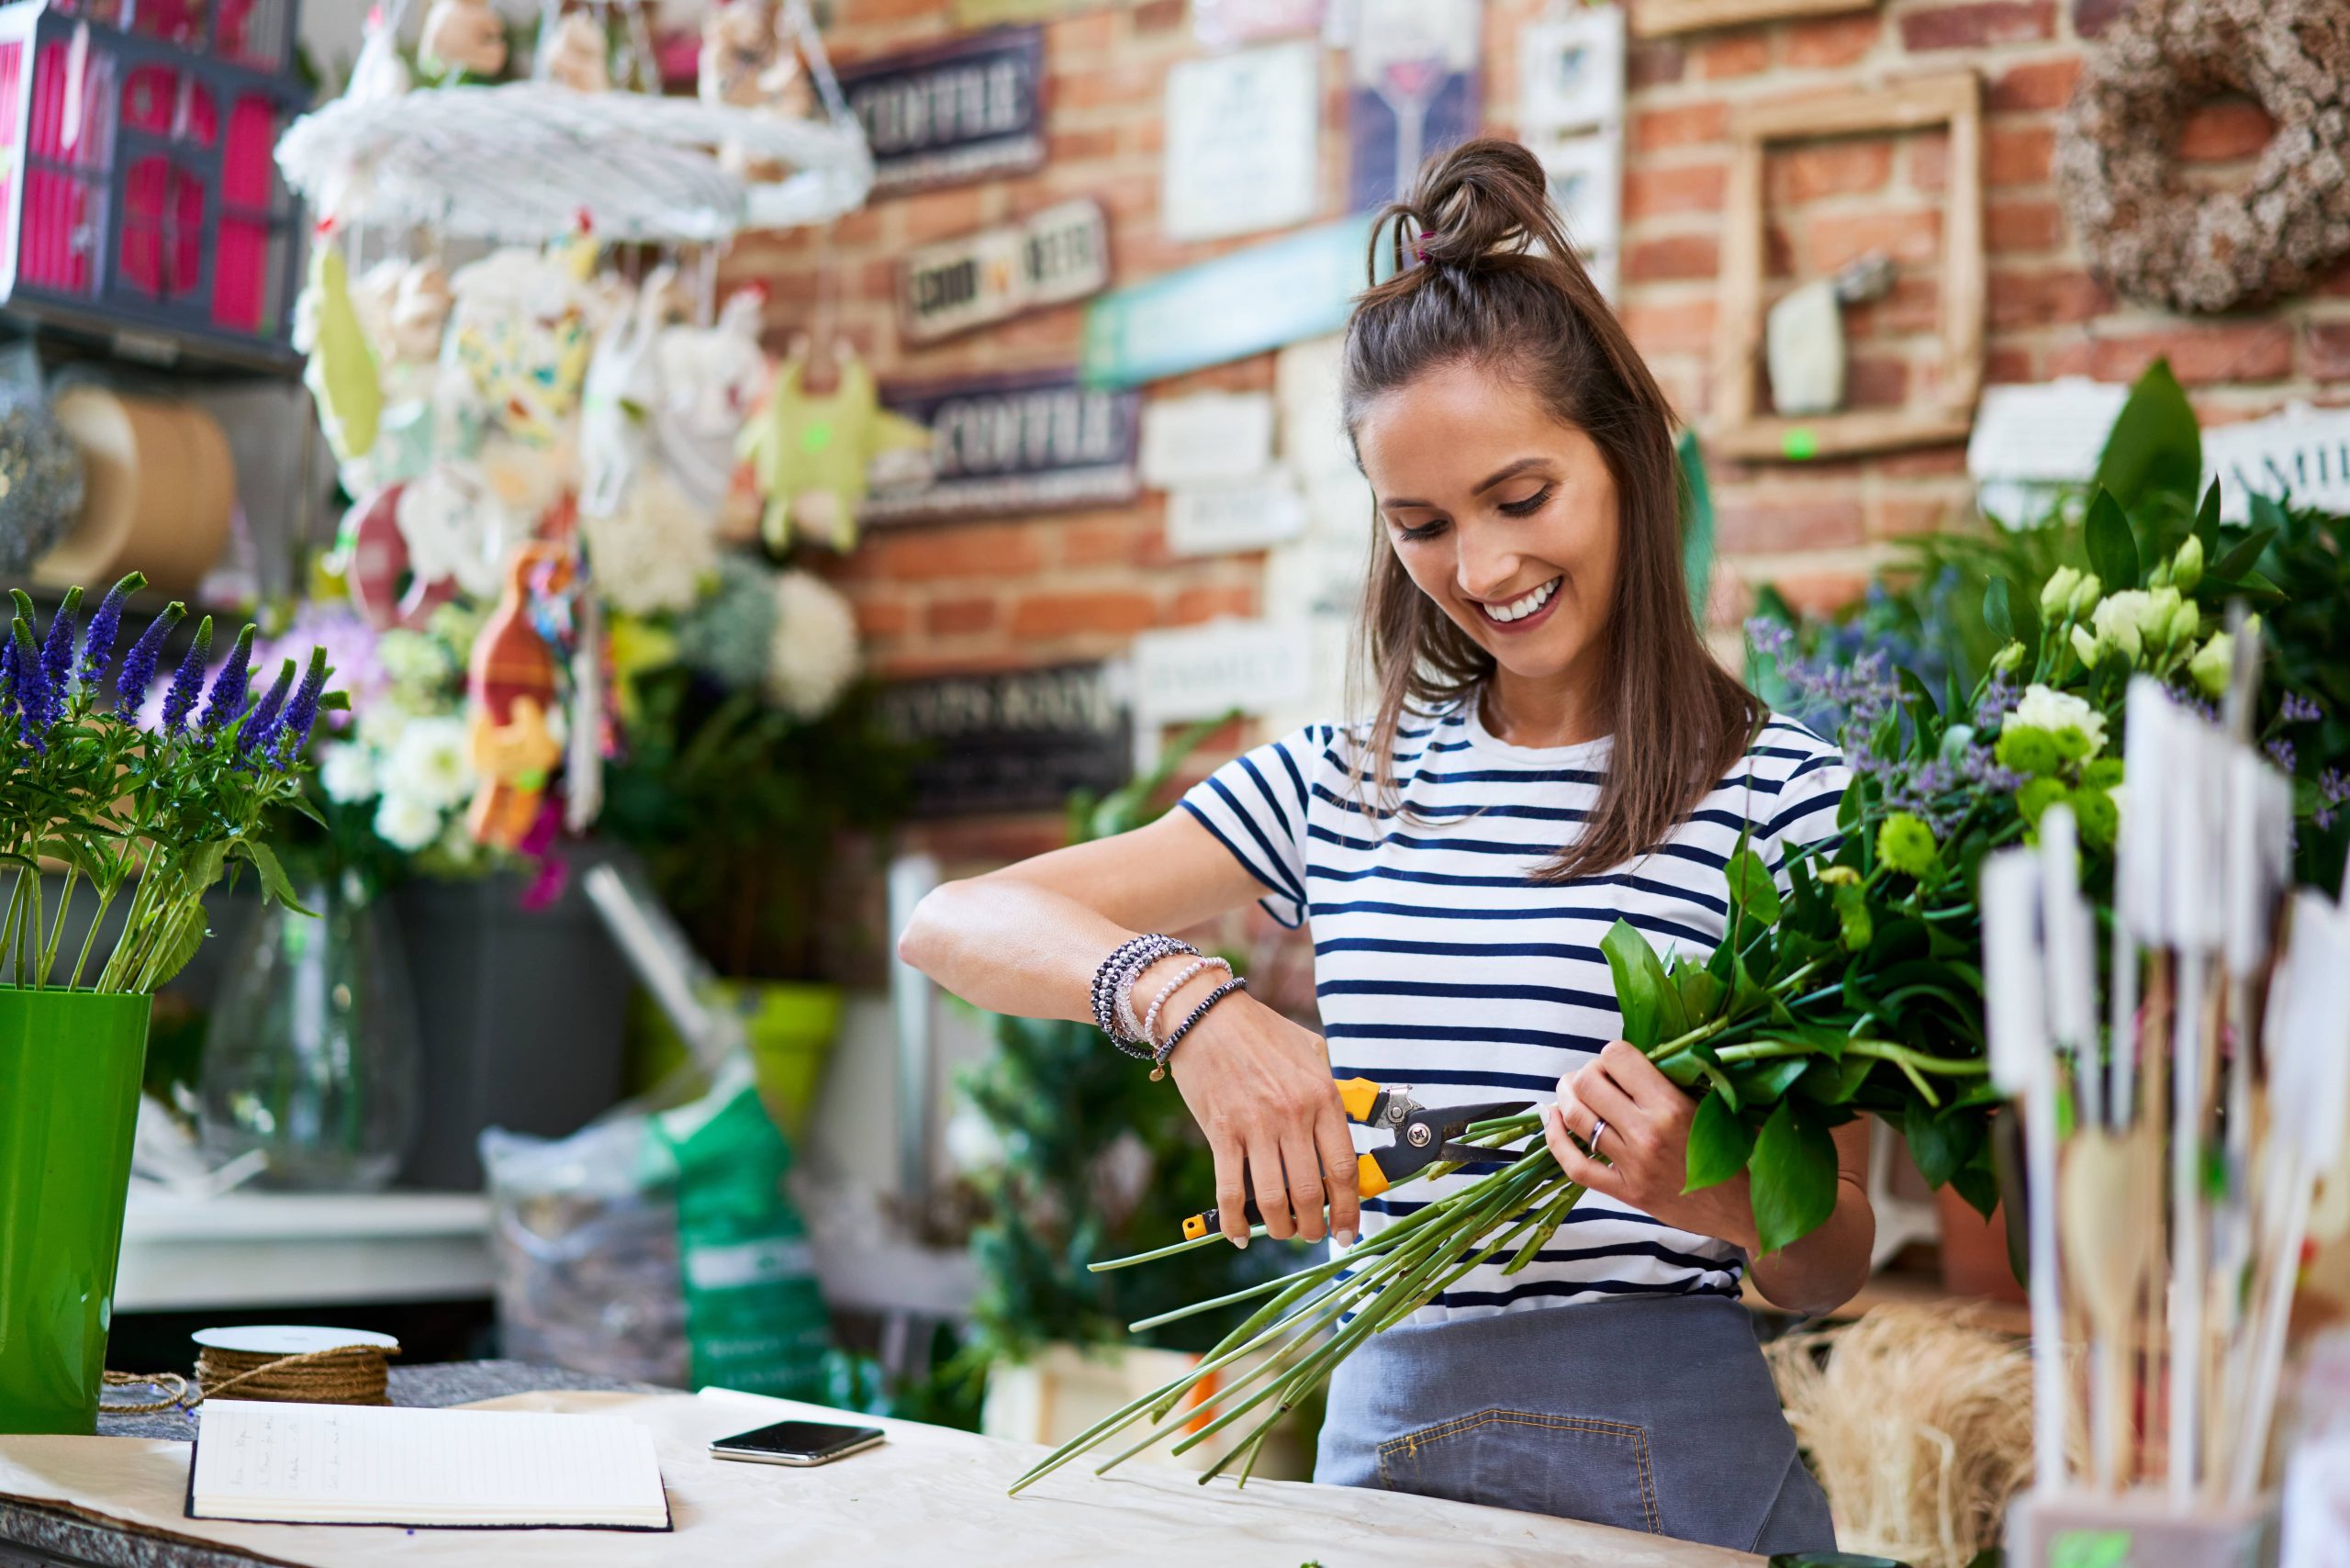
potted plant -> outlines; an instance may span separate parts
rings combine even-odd
[[[251,627],[205,689],[212,622],[204,621],[167,684],[152,729],[138,721],[183,606],[170,605],[115,663],[127,597],[144,584],[137,573],[119,581],[80,628],[81,589],[70,590],[43,632],[31,598],[18,590],[0,666],[0,860],[15,871],[0,939],[0,1432],[94,1430],[152,991],[182,969],[208,933],[205,898],[239,860],[253,868],[266,898],[295,903],[293,889],[261,832],[274,808],[300,802],[304,749],[319,711],[332,704],[324,652],[313,650],[300,674],[289,657],[263,690],[250,682]],[[84,882],[98,912],[75,942],[66,914]],[[62,865],[63,889],[52,903],[43,885],[45,865]]]

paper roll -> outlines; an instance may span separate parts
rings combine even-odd
[[[95,594],[131,569],[144,573],[152,590],[173,597],[188,598],[222,554],[229,539],[235,502],[235,468],[225,436],[210,415],[197,408],[82,384],[59,392],[52,404],[57,420],[83,451],[86,471],[85,501],[76,526],[34,566],[36,580],[53,586],[81,585]]]

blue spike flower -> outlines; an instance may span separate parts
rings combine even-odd
[[[113,655],[125,601],[130,593],[144,586],[143,575],[132,571],[116,583],[94,613],[83,639],[81,666],[77,678],[85,689],[94,689]]]
[[[175,672],[173,680],[166,694],[162,714],[163,734],[179,734],[201,692],[212,636],[212,620],[207,615],[200,623],[194,641]]]
[[[249,705],[250,660],[254,635],[254,627],[249,623],[240,633],[225,663],[215,677],[196,724],[199,730],[207,733],[217,732],[243,715]]]
[[[259,702],[251,710],[236,734],[236,746],[241,755],[266,751],[274,737],[284,708],[294,683],[296,666],[292,658],[282,661],[280,671]]]
[[[280,767],[288,766],[301,755],[315,723],[329,673],[326,650],[322,647],[314,647],[300,684],[287,706],[280,731],[277,762]]]
[[[47,693],[45,711],[51,722],[62,713],[69,682],[72,678],[77,616],[84,591],[77,586],[68,589],[39,652],[39,664]]]
[[[46,752],[46,733],[50,723],[53,694],[27,622],[20,617],[12,622],[11,631],[14,696],[22,740],[38,751]]]
[[[144,704],[156,672],[163,642],[184,616],[185,606],[174,600],[149,626],[126,655],[117,686],[119,712],[134,716]]]

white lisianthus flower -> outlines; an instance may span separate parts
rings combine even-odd
[[[2216,700],[2225,692],[2232,677],[2233,655],[2233,639],[2226,631],[2215,632],[2188,663],[2188,672],[2198,689],[2207,698]]]
[[[409,796],[437,809],[457,805],[473,794],[476,779],[467,751],[466,725],[461,718],[444,716],[416,717],[407,725],[383,767],[385,792]]]
[[[2166,586],[2155,588],[2143,596],[2145,601],[2140,608],[2140,631],[2145,644],[2151,647],[2167,646],[2172,640],[2172,629],[2183,603],[2183,597],[2175,587]]]
[[[857,630],[853,608],[835,589],[808,572],[793,570],[778,573],[773,583],[778,612],[770,639],[765,684],[769,695],[798,717],[811,721],[829,710],[854,678],[858,666]]]
[[[319,782],[329,799],[339,803],[350,803],[372,798],[379,792],[374,752],[366,745],[354,742],[333,743],[320,748],[319,767]]]
[[[2120,650],[2132,664],[2136,665],[2142,655],[2143,627],[2151,596],[2143,590],[2128,589],[2108,596],[2097,604],[2092,622],[2101,645]]]
[[[2010,716],[2011,723],[2056,734],[2068,728],[2076,730],[2088,744],[2084,758],[2096,756],[2103,748],[2106,737],[2105,718],[2088,703],[2076,696],[2054,691],[2042,684],[2029,686]]]
[[[2103,649],[2098,639],[2087,627],[2076,624],[2072,627],[2069,635],[2070,645],[2084,666],[2093,668],[2103,656]]]
[[[408,794],[394,792],[384,795],[373,820],[376,834],[396,848],[413,854],[433,842],[442,828],[442,810],[431,802]]]
[[[582,517],[580,528],[593,569],[596,590],[616,609],[636,615],[691,610],[699,596],[702,579],[716,567],[717,547],[711,526],[666,476],[647,473],[631,488],[620,509],[608,517]]]
[[[394,749],[409,722],[419,715],[418,711],[398,698],[396,692],[387,692],[359,709],[354,728],[357,738],[381,758]]]
[[[2059,566],[2043,586],[2040,599],[2040,609],[2044,619],[2054,620],[2068,612],[2073,597],[2082,582],[2080,571],[2071,566]]]

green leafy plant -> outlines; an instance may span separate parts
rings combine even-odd
[[[310,811],[302,796],[303,752],[321,709],[337,706],[324,651],[313,649],[302,671],[287,657],[266,689],[254,690],[247,664],[254,629],[246,626],[207,691],[204,688],[212,622],[206,618],[167,688],[159,725],[142,729],[138,716],[183,605],[171,604],[131,645],[108,689],[126,600],[144,581],[135,573],[119,581],[79,628],[82,589],[70,589],[43,633],[32,599],[19,589],[0,664],[0,862],[16,869],[0,943],[9,983],[28,989],[84,987],[102,992],[151,992],[183,969],[207,932],[203,899],[236,859],[252,866],[267,898],[298,907],[293,889],[261,831],[274,807]],[[77,887],[86,881],[98,906],[77,949],[68,951],[66,917]],[[128,891],[129,902],[108,954],[91,968],[109,913]],[[44,896],[43,859],[63,865],[63,887],[52,913]]]
[[[1829,843],[1790,854],[1776,871],[1743,841],[1725,867],[1726,934],[1708,958],[1662,957],[1627,923],[1604,939],[1625,1038],[1698,1099],[1686,1161],[1688,1192],[1747,1175],[1756,1231],[1765,1252],[1799,1241],[1832,1213],[1837,1186],[1836,1126],[1873,1114],[1904,1137],[1925,1175],[1987,1214],[1995,1200],[1975,874],[1992,848],[2033,838],[2043,813],[2061,801],[2077,819],[2088,895],[2109,916],[2124,689],[2143,674],[2194,700],[2216,696],[2232,652],[2221,616],[2230,599],[2280,604],[2286,596],[2255,563],[2275,540],[2263,527],[2222,527],[2217,490],[2183,504],[2175,485],[2196,471],[2168,448],[2177,422],[2165,414],[2166,371],[2134,397],[2108,454],[2109,476],[2135,503],[2101,486],[2087,498],[2074,555],[2061,546],[2043,571],[1986,573],[1973,587],[1995,648],[1969,687],[1946,669],[1940,691],[1877,649],[1833,664],[1809,665],[1792,629],[1768,618],[1750,624],[1758,656],[1835,732],[1853,774]],[[1184,1410],[1179,1453],[1255,1418],[1208,1473],[1237,1464],[1243,1481],[1270,1427],[1370,1335],[1405,1319],[1469,1271],[1498,1258],[1508,1273],[1530,1264],[1583,1193],[1540,1153],[1462,1185],[1329,1261],[1135,1323],[1136,1331],[1265,1297],[1191,1372],[1108,1417],[1028,1473],[1020,1487],[1141,1421],[1150,1428],[1110,1465],[1161,1439],[1161,1422]],[[1471,1126],[1466,1141],[1484,1148],[1539,1149],[1539,1118],[1524,1115]],[[1219,1245],[1212,1236],[1094,1266],[1113,1271]]]

